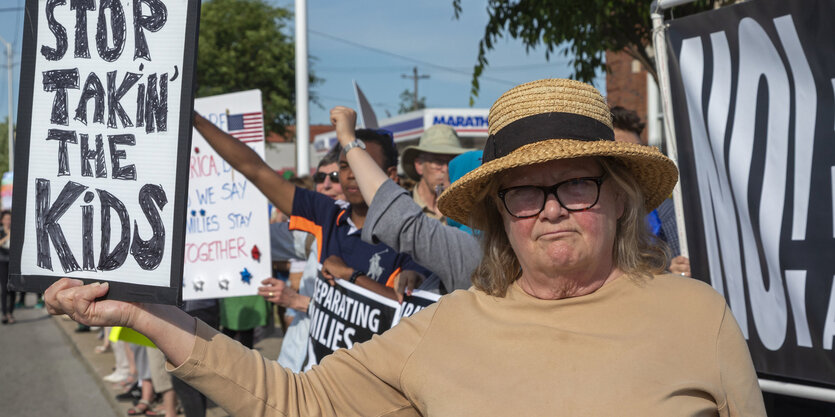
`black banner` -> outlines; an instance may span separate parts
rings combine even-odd
[[[320,274],[309,307],[310,325],[307,360],[304,369],[308,369],[313,365],[317,364],[326,356],[341,348],[350,349],[354,344],[370,340],[374,334],[381,334],[395,325],[403,318],[409,317],[438,300],[441,296],[423,291],[416,291],[401,304],[343,280],[336,280],[334,286]]]
[[[438,301],[440,295],[420,290],[414,290],[410,296],[406,296],[403,302],[399,306],[395,314],[392,327],[393,326],[399,323],[401,319],[412,316],[424,308]]]
[[[835,180],[835,99],[835,31],[830,19],[835,13],[835,2],[822,0],[792,1],[758,0],[672,21],[667,34],[674,119],[691,261],[694,276],[705,280],[725,296],[746,337],[756,368],[761,373],[830,385],[835,384],[835,358],[832,351],[835,334],[835,264],[830,256],[835,251],[833,209]]]
[[[397,302],[373,293],[343,280],[337,280],[333,287],[321,274],[316,282],[314,294],[309,307],[310,327],[307,362],[305,369],[320,362],[322,358],[341,348],[351,348],[353,344],[370,340],[373,335],[382,333],[391,327],[398,306]]]

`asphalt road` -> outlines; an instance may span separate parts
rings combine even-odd
[[[74,345],[55,320],[49,317],[44,309],[26,308],[15,310],[16,324],[0,326],[0,415],[7,417],[58,416],[112,417],[117,414],[105,396],[100,385],[85,365]],[[34,302],[30,297],[29,306]]]

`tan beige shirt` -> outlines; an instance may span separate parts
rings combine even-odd
[[[203,392],[235,416],[313,416],[318,415],[371,416],[765,416],[764,405],[746,343],[722,296],[700,281],[667,275],[644,280],[625,277],[612,281],[591,295],[554,301],[534,299],[514,284],[505,298],[492,297],[475,290],[455,292],[373,340],[332,354],[306,374],[295,375],[198,322],[197,342],[189,359],[172,372]]]
[[[418,183],[412,191],[412,197],[414,201],[421,209],[424,214],[429,217],[440,221],[446,224],[446,218],[441,214],[439,212],[437,213],[431,210],[425,200],[423,199],[418,190],[420,183]]]

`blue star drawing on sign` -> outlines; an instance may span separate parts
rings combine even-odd
[[[247,284],[250,284],[250,282],[252,278],[252,275],[245,267],[240,273],[242,281]]]

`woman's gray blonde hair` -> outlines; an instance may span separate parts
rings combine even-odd
[[[638,184],[628,169],[616,159],[601,157],[594,159],[599,163],[608,179],[615,185],[616,191],[624,200],[624,213],[618,221],[613,251],[613,263],[626,274],[638,278],[642,277],[649,278],[654,274],[661,273],[668,267],[669,250],[664,242],[651,234],[645,220],[647,212],[644,203],[644,196]],[[478,289],[490,295],[503,297],[511,284],[522,275],[521,266],[509,242],[495,196],[499,188],[498,174],[479,196],[479,202],[475,204],[471,213],[470,224],[474,229],[478,229],[482,245],[482,261],[472,275],[472,283]]]

